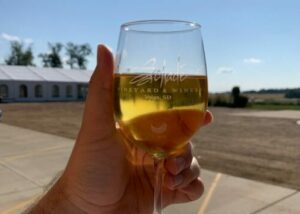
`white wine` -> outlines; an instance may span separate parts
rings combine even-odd
[[[122,133],[128,140],[134,143],[156,157],[161,158],[178,153],[202,124],[207,106],[208,93],[206,76],[186,76],[174,75],[152,74],[114,74],[114,102],[115,118],[119,125]]]

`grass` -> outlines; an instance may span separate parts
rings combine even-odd
[[[79,130],[81,123],[81,121],[84,105],[82,102],[51,102],[47,103],[16,103],[0,104],[0,108],[3,112],[2,122],[12,125],[26,128],[38,131],[65,137],[75,139]]]
[[[252,109],[265,110],[300,110],[300,104],[293,104],[269,103],[256,103],[254,104],[250,104],[248,108]]]
[[[243,94],[241,95],[246,96],[250,99],[249,100],[247,109],[268,110],[300,110],[300,99],[292,99],[286,98],[285,99],[284,94]],[[230,106],[231,100],[231,95],[227,93],[228,94],[210,94],[209,98],[209,102],[210,106],[221,107],[226,107]]]

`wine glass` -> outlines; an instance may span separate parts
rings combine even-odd
[[[132,143],[151,155],[154,159],[155,176],[154,197],[154,213],[161,214],[162,208],[163,163],[165,158],[180,153],[193,135],[202,125],[207,107],[208,93],[205,54],[199,24],[192,22],[173,20],[145,20],[126,23],[121,26],[115,66],[114,81],[114,109],[115,119],[119,126],[122,134]]]

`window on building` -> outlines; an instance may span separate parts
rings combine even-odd
[[[66,96],[68,97],[72,97],[73,95],[72,86],[71,85],[67,85],[66,88]]]
[[[43,89],[41,85],[36,85],[34,90],[35,94],[35,97],[38,98],[43,97]]]
[[[59,97],[60,95],[59,86],[57,85],[53,85],[52,88],[52,97]]]
[[[1,86],[0,84],[0,98],[7,98],[8,96],[8,86],[6,84],[2,84]]]
[[[28,90],[26,85],[20,85],[19,90],[19,97],[22,98],[27,98],[28,96]]]
[[[87,94],[87,86],[85,85],[77,85],[77,95],[78,99],[85,99],[85,98]]]

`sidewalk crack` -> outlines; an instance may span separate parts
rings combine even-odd
[[[43,188],[44,186],[37,182],[33,180],[18,170],[17,170],[12,167],[8,166],[4,161],[0,161],[0,165],[1,165],[6,168],[12,171],[20,176],[24,178],[35,185],[35,186]]]
[[[257,214],[264,210],[265,210],[285,200],[297,194],[298,193],[300,192],[296,190],[296,191],[289,194],[285,196],[284,197],[277,200],[259,209],[255,211],[250,213],[251,214]]]

